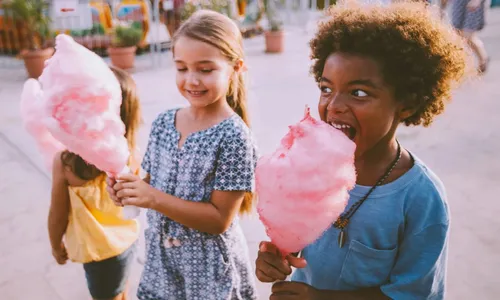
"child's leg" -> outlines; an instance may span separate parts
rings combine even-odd
[[[84,264],[85,273],[90,294],[96,300],[121,300],[126,299],[126,292],[127,282],[132,264],[134,259],[136,246],[132,245],[131,247],[119,255],[102,261]]]
[[[125,289],[125,291],[120,294],[119,294],[113,298],[105,299],[93,299],[96,300],[125,300],[129,299],[127,297],[127,289]]]
[[[98,298],[93,298],[93,300],[124,300],[128,299],[126,297],[126,292],[124,292],[112,298],[100,299],[102,298],[96,299]]]
[[[127,300],[128,298],[128,289],[129,285],[128,282],[125,284],[125,288],[123,292],[119,295],[116,297],[122,297],[120,298],[116,298],[112,300]]]
[[[485,72],[488,61],[488,55],[485,48],[483,43],[479,37],[478,36],[476,32],[472,31],[467,31],[465,30],[461,32],[461,33],[474,53],[477,57],[479,62],[479,71],[481,72]]]
[[[113,298],[108,300],[127,300],[128,298],[128,281],[125,285],[124,291]],[[101,299],[93,299],[96,300],[103,300]]]

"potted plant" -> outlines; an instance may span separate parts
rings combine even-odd
[[[276,0],[265,0],[265,10],[269,26],[269,29],[265,31],[265,37],[266,53],[279,53],[283,52],[284,46],[284,38],[283,23],[280,17],[277,12],[276,5]]]
[[[104,26],[101,24],[94,23],[90,29],[76,30],[71,30],[69,34],[71,35],[76,42],[94,51],[103,49],[107,49],[110,45],[110,37],[106,33]]]
[[[110,57],[112,65],[122,69],[129,69],[134,67],[135,63],[135,58],[136,54],[137,46],[140,42],[143,34],[141,29],[131,25],[120,24],[113,29],[111,45],[108,49],[108,53]]]
[[[237,0],[237,2],[238,12],[239,16],[245,16],[247,3],[247,0]]]
[[[231,7],[232,0],[193,0],[191,1],[185,2],[182,8],[181,15],[181,20],[186,21],[192,14],[201,9],[212,10],[228,16],[232,18]]]
[[[265,11],[264,6],[261,0],[244,0],[245,4],[245,14],[243,20],[239,24],[240,30],[244,38],[250,38],[254,36],[262,34],[264,31],[260,23]]]
[[[20,54],[24,61],[28,75],[32,78],[37,78],[41,75],[46,60],[52,56],[55,48],[49,47],[49,39],[51,35],[50,30],[50,24],[51,20],[48,14],[49,3],[44,0],[7,0],[3,5],[6,17],[11,17],[20,31],[19,35],[21,43],[23,43]]]

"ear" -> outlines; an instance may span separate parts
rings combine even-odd
[[[416,111],[416,109],[410,108],[405,108],[399,111],[399,117],[401,121],[403,121],[407,119],[413,115]]]
[[[399,117],[400,122],[402,122],[410,117],[416,113],[417,109],[417,107],[413,106],[409,106],[408,103],[400,103],[397,114],[398,119]]]
[[[416,102],[417,97],[416,95],[412,95],[405,101],[399,102],[398,113],[398,117],[400,121],[401,122],[402,122],[410,117],[416,113],[418,107],[417,106],[417,100]]]
[[[247,68],[244,61],[241,59],[237,59],[234,65],[234,71],[238,73],[247,71]]]

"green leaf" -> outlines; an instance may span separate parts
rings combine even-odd
[[[113,40],[112,42],[113,46],[118,47],[126,47],[137,46],[142,39],[143,33],[142,29],[135,28],[131,26],[125,26],[121,25],[114,28]]]
[[[48,10],[49,8],[49,3],[45,0],[4,0],[3,6],[7,15],[12,16],[17,21],[24,23],[27,30],[27,34],[31,44],[30,49],[36,49],[41,48],[44,46],[46,39],[50,37],[51,35],[50,25],[51,21]]]

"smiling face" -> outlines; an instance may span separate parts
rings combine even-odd
[[[180,37],[175,43],[174,58],[177,71],[176,76],[176,83],[179,91],[189,102],[191,106],[200,107],[205,107],[225,99],[229,87],[230,79],[235,71],[235,67],[231,65],[228,59],[224,57],[220,50],[209,44],[186,37]]]
[[[329,56],[325,63],[321,79],[319,83],[321,94],[319,105],[319,112],[321,119],[340,130],[357,144],[356,157],[359,157],[382,142],[390,142],[394,135],[400,119],[400,104],[396,102],[393,89],[385,83],[380,67],[376,61],[370,58],[342,53],[334,53]]]

